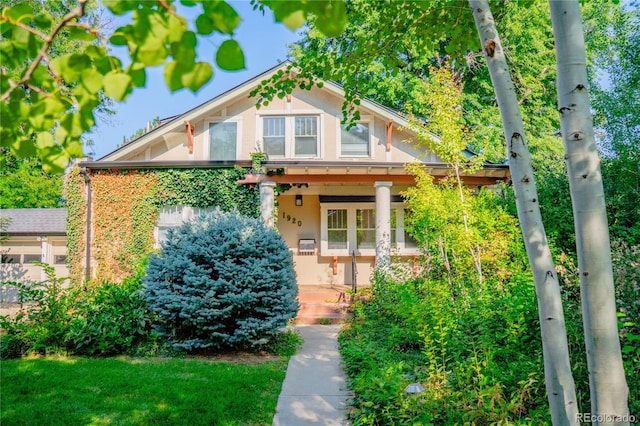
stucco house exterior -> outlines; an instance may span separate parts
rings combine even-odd
[[[47,278],[42,268],[32,262],[44,262],[53,267],[57,277],[68,277],[68,271],[66,263],[66,208],[40,208],[38,209],[0,209],[0,220],[6,221],[5,229],[0,230],[2,237],[0,241],[0,282],[12,281],[19,282],[38,282],[43,281]],[[14,287],[2,285],[0,289],[0,302],[16,302],[16,292]]]
[[[414,184],[414,177],[406,171],[405,164],[416,161],[423,163],[436,178],[445,176],[449,169],[438,157],[418,146],[405,118],[397,112],[365,99],[359,104],[360,120],[349,131],[341,124],[344,93],[340,86],[331,82],[309,90],[294,89],[291,94],[259,108],[249,94],[260,82],[290,65],[285,62],[194,108],[168,120],[146,134],[97,160],[87,159],[78,164],[87,183],[84,196],[88,202],[84,223],[88,245],[87,255],[78,257],[78,262],[86,263],[87,277],[94,275],[98,266],[91,252],[99,249],[92,239],[91,209],[98,201],[89,189],[91,177],[103,173],[181,168],[251,167],[252,154],[259,150],[268,156],[262,163],[264,174],[239,180],[238,185],[259,185],[261,213],[266,222],[277,228],[293,253],[299,285],[319,284],[352,285],[354,277],[353,264],[357,269],[359,283],[366,283],[377,264],[390,262],[390,258],[412,259],[420,254],[416,245],[404,229],[405,208],[401,195],[402,191]],[[198,212],[189,206],[167,206],[159,206],[152,237],[156,248],[168,229]],[[474,175],[464,176],[465,184],[475,186],[492,185],[509,177],[506,165],[487,164]]]

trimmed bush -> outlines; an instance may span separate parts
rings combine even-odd
[[[261,220],[244,216],[235,211],[227,213],[216,210],[171,231],[159,255],[151,257],[144,282],[145,293],[150,309],[157,313],[160,326],[169,338],[172,346],[189,350],[204,348],[230,348],[253,347],[267,343],[296,315],[298,308],[296,279],[291,254],[283,239],[275,230],[266,228]]]

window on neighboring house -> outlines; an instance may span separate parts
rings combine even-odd
[[[6,264],[20,264],[21,262],[21,255],[19,254],[13,254],[3,253],[1,256],[1,263]]]
[[[238,135],[238,126],[237,122],[217,122],[209,124],[210,154],[210,159],[213,161],[225,161],[236,160],[236,154]]]
[[[55,255],[54,258],[54,264],[59,265],[66,264],[66,260],[67,256],[65,255]]]
[[[263,143],[265,152],[271,157],[298,157],[305,158],[318,157],[319,147],[319,131],[320,127],[319,122],[319,116],[313,115],[305,115],[303,116],[267,116],[263,117]]]
[[[341,130],[340,153],[341,156],[365,156],[369,157],[371,155],[370,148],[370,137],[369,122],[358,122],[347,131],[347,125],[341,125]]]
[[[27,264],[41,261],[41,255],[39,254],[24,254],[23,257],[23,263]]]
[[[342,203],[328,203],[321,206],[321,231],[322,235],[320,248],[323,255],[350,255],[355,249],[357,255],[374,255],[376,246],[376,212],[374,203],[357,203],[349,206]],[[404,227],[404,215],[405,211],[401,203],[391,203],[390,220],[391,233],[390,238],[391,250],[395,250],[399,254],[418,254],[418,247],[415,241],[409,236]]]

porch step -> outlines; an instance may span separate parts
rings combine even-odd
[[[299,295],[300,309],[295,320],[295,324],[337,324],[342,322],[350,316],[349,310],[350,304],[350,296],[346,293],[346,289],[328,286],[314,286],[306,285],[299,287]]]

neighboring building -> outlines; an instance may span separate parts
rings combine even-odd
[[[0,220],[8,222],[5,229],[0,229],[1,238],[0,245],[0,282],[11,281],[25,282],[42,281],[46,279],[43,269],[32,262],[43,262],[53,266],[57,277],[68,277],[68,271],[66,263],[66,223],[67,219],[66,208],[38,208],[36,209],[10,209],[0,210]],[[15,292],[12,287],[2,285],[0,292],[0,301],[5,302],[15,302]]]
[[[116,176],[124,171],[170,168],[201,168],[251,166],[251,153],[258,147],[269,156],[262,164],[267,174],[259,176],[262,216],[273,224],[274,202],[277,206],[276,226],[293,253],[299,284],[327,284],[350,285],[352,281],[352,259],[356,262],[359,283],[367,283],[376,263],[389,262],[390,254],[411,259],[420,253],[404,229],[404,205],[400,193],[415,182],[405,168],[406,163],[419,161],[425,164],[435,177],[445,176],[449,170],[437,157],[416,145],[414,135],[406,129],[408,123],[398,112],[364,99],[359,106],[360,118],[356,126],[347,131],[341,123],[344,92],[339,85],[329,82],[309,90],[296,89],[289,95],[258,108],[249,94],[261,81],[286,68],[289,63],[284,63],[164,123],[150,132],[95,161],[84,161],[79,164],[85,175],[92,177],[106,173]],[[156,243],[164,237],[166,229],[193,215],[190,206],[163,206],[158,213],[154,236]],[[508,166],[488,164],[472,176],[464,176],[465,184],[475,186],[492,185],[508,176]],[[274,185],[286,185],[288,190],[274,196]],[[95,256],[91,256],[91,269],[97,269]],[[89,251],[101,250],[91,241]],[[253,183],[250,176],[245,183]]]

